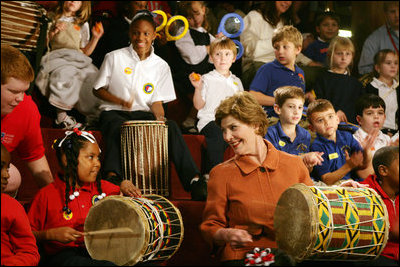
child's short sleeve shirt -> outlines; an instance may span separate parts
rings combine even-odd
[[[235,94],[236,92],[243,91],[243,86],[240,79],[233,74],[226,78],[215,70],[214,70],[202,76],[203,82],[203,87],[201,92],[201,96],[205,103],[204,107],[198,111],[197,116],[199,120],[197,126],[199,131],[211,121],[215,120],[215,110],[224,99]]]
[[[32,204],[28,213],[28,217],[33,231],[41,231],[53,228],[62,227],[71,227],[78,231],[83,231],[86,217],[94,202],[94,198],[99,195],[97,188],[96,182],[84,184],[80,189],[75,190],[79,192],[79,196],[69,202],[68,207],[73,213],[70,217],[64,215],[63,208],[65,205],[65,183],[60,178],[56,177],[54,182],[41,189],[34,198]],[[83,238],[81,238],[76,241],[65,244],[55,241],[49,241],[44,244],[45,251],[49,254],[54,254],[63,249],[73,247],[85,247]],[[113,195],[118,195],[120,192],[120,187],[101,179],[101,187],[106,196]],[[73,194],[72,188],[70,194]]]
[[[252,91],[260,92],[268,96],[273,97],[273,94],[276,89],[282,86],[296,86],[302,88],[305,93],[305,84],[304,71],[295,64],[295,71],[290,70],[281,64],[275,59],[273,62],[267,63],[260,67],[255,76],[250,86],[249,90]],[[268,116],[273,116],[277,117],[276,113],[273,110],[273,106],[263,107],[266,111]]]
[[[106,55],[99,72],[98,77],[93,86],[95,90],[105,87],[111,94],[127,101],[133,97],[134,101],[130,111],[144,111],[151,112],[150,108],[153,103],[159,101],[166,103],[176,99],[172,77],[169,65],[152,51],[149,57],[144,60],[140,60],[136,52],[135,52],[131,46],[125,48],[119,49],[111,52]],[[112,103],[103,101],[100,105],[101,110],[122,110],[129,111],[119,105]]]
[[[352,135],[350,132],[337,130],[336,133],[336,143],[323,137],[318,134],[315,140],[311,145],[311,151],[316,151],[325,153],[322,156],[324,160],[321,165],[317,165],[313,168],[314,173],[313,177],[320,181],[322,175],[327,173],[336,171],[343,166],[346,162],[346,157],[345,152],[346,150],[350,156],[354,152],[358,151],[362,151],[362,148],[356,139]],[[349,179],[358,180],[358,177],[352,177],[350,171],[341,179]]]
[[[40,125],[40,121],[41,117],[37,107],[30,96],[24,95],[23,101],[18,104],[11,113],[1,117],[1,142],[7,149],[10,152],[17,150],[18,155],[23,161],[31,162],[40,159],[44,156],[45,149],[44,148]]]
[[[300,126],[296,124],[296,139],[292,142],[288,136],[283,132],[280,121],[278,123],[268,128],[267,134],[266,134],[265,138],[273,144],[276,149],[295,155],[301,155],[309,152],[310,148],[311,136],[309,132]]]

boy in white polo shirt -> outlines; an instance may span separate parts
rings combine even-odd
[[[100,69],[100,73],[95,83],[93,93],[104,101],[100,106],[102,112],[100,116],[101,131],[106,141],[106,152],[104,164],[104,171],[108,180],[121,186],[121,191],[129,196],[136,190],[131,182],[121,177],[121,144],[120,127],[126,120],[155,120],[165,121],[168,126],[168,146],[169,152],[179,177],[185,190],[191,191],[193,200],[205,200],[207,192],[207,186],[204,179],[200,179],[200,172],[195,163],[176,123],[165,119],[163,104],[176,99],[175,92],[169,65],[162,59],[154,53],[152,43],[156,37],[155,26],[152,13],[146,10],[138,12],[132,20],[129,32],[131,40],[131,46],[113,51],[107,54]]]
[[[215,39],[210,45],[210,58],[216,69],[202,76],[198,75],[197,79],[193,73],[188,77],[195,89],[193,100],[194,107],[198,110],[197,116],[199,120],[197,124],[198,131],[205,136],[207,145],[206,151],[207,153],[207,161],[205,171],[208,174],[212,168],[223,161],[224,152],[227,146],[223,139],[222,132],[215,122],[215,111],[222,100],[233,95],[238,92],[243,90],[242,81],[237,77],[231,73],[230,68],[235,61],[237,52],[236,44],[229,38],[224,37]]]

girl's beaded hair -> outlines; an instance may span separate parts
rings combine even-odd
[[[55,149],[58,162],[64,173],[60,178],[64,181],[66,185],[65,196],[65,205],[64,209],[68,210],[69,196],[75,189],[76,184],[79,179],[77,170],[79,165],[78,159],[80,151],[85,145],[87,142],[96,143],[96,139],[91,132],[81,131],[76,128],[75,127],[74,131],[65,131],[66,136],[56,139],[52,147]],[[100,171],[96,179],[97,187],[99,194],[102,194],[101,183]],[[65,166],[63,159],[65,155],[66,164]]]

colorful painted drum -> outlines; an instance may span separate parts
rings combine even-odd
[[[168,173],[169,169],[168,148],[168,127],[163,121],[126,121],[121,127],[121,146],[123,170],[123,176],[132,182],[136,187],[140,189],[143,194],[155,194],[163,196],[169,196],[169,177]]]
[[[303,184],[295,184],[287,189],[281,196],[277,204],[274,216],[274,225],[278,247],[285,251],[297,261],[317,259],[344,260],[371,260],[378,257],[387,243],[389,232],[389,225],[387,209],[381,198],[374,190],[367,188],[333,187],[310,187]]]
[[[143,198],[134,198],[119,196],[109,196],[104,199],[97,202],[90,210],[85,221],[84,232],[107,232],[107,229],[131,229],[131,233],[113,233],[106,235],[85,235],[84,239],[86,247],[91,257],[98,260],[107,260],[113,262],[118,265],[134,265],[140,262],[149,262],[156,264],[168,260],[179,248],[183,239],[184,231],[183,223],[181,215],[179,211],[172,203],[162,196],[156,195],[143,195]]]

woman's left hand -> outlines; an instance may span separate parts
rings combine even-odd
[[[341,187],[345,187],[362,188],[367,188],[370,186],[367,184],[361,184],[357,182],[352,180],[350,180],[342,182],[339,186]]]

